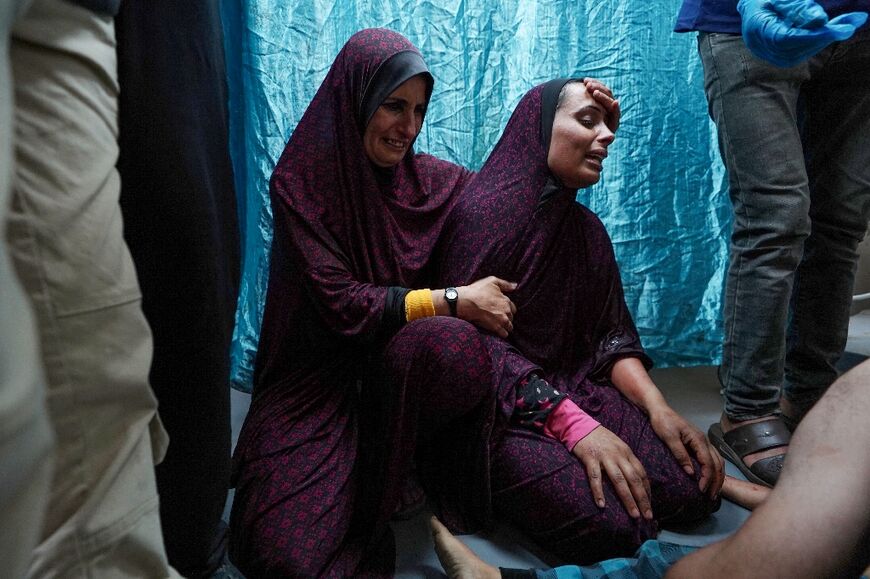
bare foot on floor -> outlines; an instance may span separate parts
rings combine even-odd
[[[726,499],[750,510],[757,508],[767,497],[770,493],[771,489],[767,487],[746,481],[741,480],[730,476],[726,476],[721,491],[722,496]]]
[[[500,579],[501,575],[497,568],[487,564],[476,556],[466,545],[454,537],[450,532],[434,515],[430,520],[430,528],[432,532],[436,553],[443,568],[450,579]]]

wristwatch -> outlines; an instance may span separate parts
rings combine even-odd
[[[448,305],[450,312],[451,316],[457,317],[457,313],[458,293],[457,288],[452,287],[445,288],[444,298]]]

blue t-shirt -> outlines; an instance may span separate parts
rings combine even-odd
[[[740,34],[741,30],[741,22],[737,7],[738,0],[683,0],[674,31],[679,32],[699,31],[708,32],[718,32]],[[815,0],[823,7],[830,18],[849,12],[861,11],[866,12],[870,11],[870,0]]]

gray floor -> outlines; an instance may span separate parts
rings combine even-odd
[[[654,370],[652,376],[674,408],[704,431],[713,422],[718,419],[721,407],[714,367],[687,368]],[[428,513],[423,513],[410,520],[393,524],[397,543],[397,578],[425,578],[444,577],[433,550],[427,527]],[[543,560],[535,555],[536,548],[517,532],[508,528],[499,528],[495,532],[466,536],[460,538],[489,563],[500,566],[526,568],[547,566]],[[720,510],[708,520],[692,528],[666,530],[660,535],[660,539],[684,544],[701,545],[714,541],[731,533],[745,520],[750,513],[742,508],[726,501]],[[852,316],[845,366],[851,366],[870,354],[870,309]],[[234,443],[248,407],[249,396],[233,391],[233,429]],[[741,476],[733,465],[727,464],[728,474]]]

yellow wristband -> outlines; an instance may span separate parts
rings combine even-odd
[[[431,317],[435,315],[434,304],[431,295],[430,289],[422,289],[420,290],[414,290],[405,295],[405,307],[406,321],[410,322],[417,319],[425,317]]]

